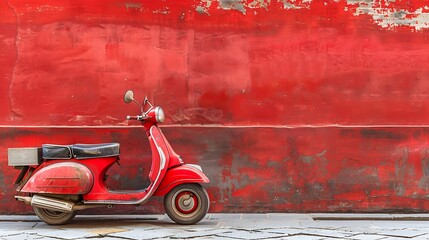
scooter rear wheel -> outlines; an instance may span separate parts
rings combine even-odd
[[[72,212],[63,212],[52,210],[37,207],[33,207],[34,211],[39,218],[44,222],[50,225],[59,225],[66,224],[73,220],[77,213],[76,211]]]
[[[209,199],[208,195],[206,191],[201,185],[197,184],[183,184],[178,186],[173,189],[165,196],[164,201],[164,206],[167,214],[172,220],[178,224],[186,225],[195,224],[202,220],[205,216],[209,208]]]

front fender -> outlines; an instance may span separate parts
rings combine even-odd
[[[180,165],[182,166],[175,167],[168,170],[160,184],[154,194],[154,196],[163,196],[167,194],[171,190],[175,187],[181,184],[188,183],[207,183],[210,181],[205,174],[197,168],[191,165]]]

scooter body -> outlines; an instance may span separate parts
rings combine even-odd
[[[122,204],[142,204],[147,202],[151,196],[163,196],[165,210],[172,220],[180,224],[193,224],[199,222],[207,213],[209,206],[209,199],[207,193],[200,184],[210,182],[199,165],[185,164],[181,158],[173,149],[157,125],[165,119],[164,113],[160,107],[153,107],[146,98],[142,107],[139,103],[142,114],[135,117],[128,116],[128,119],[141,121],[149,141],[152,153],[152,163],[149,175],[150,185],[143,190],[116,191],[108,189],[105,183],[106,173],[111,166],[119,161],[119,143],[93,144],[57,145],[46,144],[42,146],[42,159],[39,164],[26,166],[10,164],[21,169],[21,173],[17,180],[19,192],[25,193],[29,196],[15,196],[16,199],[32,205],[36,214],[45,222],[53,225],[64,224],[72,220],[78,210],[99,207],[109,207]],[[123,100],[128,103],[134,100],[132,91],[128,91]],[[147,103],[151,106],[145,113],[143,109]]]

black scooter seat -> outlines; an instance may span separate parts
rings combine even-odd
[[[101,144],[84,144],[64,145],[46,144],[42,145],[42,157],[45,159],[69,159],[73,158],[80,159],[97,158],[104,157],[119,156],[119,149],[120,143],[103,143]]]

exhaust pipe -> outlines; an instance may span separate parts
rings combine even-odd
[[[34,195],[31,200],[30,204],[34,207],[44,208],[46,209],[64,212],[73,212],[73,208],[75,204],[72,202],[65,201],[52,198],[44,197],[38,195]]]
[[[15,196],[16,200],[21,201],[34,207],[42,208],[56,211],[65,212],[72,212],[78,210],[82,210],[90,208],[103,207],[107,206],[105,205],[76,205],[75,203],[68,201],[58,199],[54,198],[46,197],[38,195],[35,195],[32,197]]]

